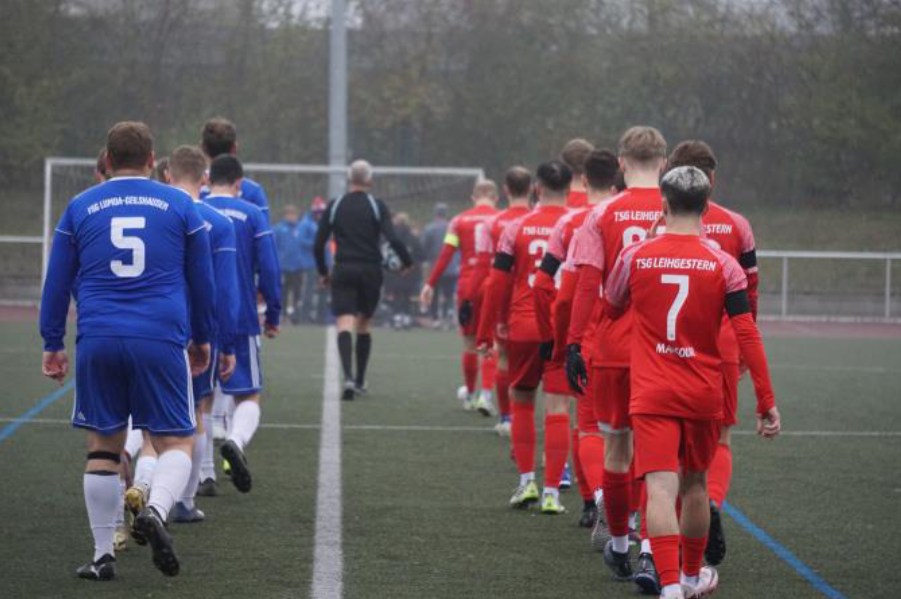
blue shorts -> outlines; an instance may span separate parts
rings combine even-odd
[[[132,428],[146,430],[152,434],[186,436],[194,434],[196,424],[189,362],[185,349],[174,343],[156,340],[112,337],[92,337],[78,339],[76,358],[76,391],[72,417],[73,426],[94,430],[102,434],[112,434],[127,428],[129,415],[132,419]]]
[[[204,399],[204,398],[213,394],[216,380],[216,374],[218,370],[218,366],[217,362],[219,353],[214,346],[211,353],[211,358],[209,367],[200,375],[192,379],[193,392],[196,403]]]
[[[250,395],[262,391],[262,379],[259,356],[260,340],[258,335],[236,336],[235,349],[236,364],[234,372],[227,382],[220,382],[223,393],[230,395]]]

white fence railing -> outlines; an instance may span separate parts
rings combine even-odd
[[[894,320],[892,303],[895,299],[893,292],[892,270],[895,263],[901,264],[901,252],[849,252],[827,251],[772,251],[762,250],[757,252],[758,257],[764,259],[778,259],[781,263],[781,282],[779,290],[779,305],[778,318],[785,319],[802,317],[827,320],[834,319]],[[821,314],[793,314],[790,308],[791,289],[790,266],[791,260],[809,260],[854,261],[880,261],[884,263],[881,305],[881,314],[853,315]]]

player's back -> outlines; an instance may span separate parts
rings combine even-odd
[[[572,209],[579,209],[588,207],[589,203],[587,190],[570,190],[567,195],[566,203],[566,207]]]
[[[718,345],[720,321],[724,308],[726,293],[745,288],[745,277],[735,260],[706,240],[694,235],[664,234],[628,248],[622,254],[622,265],[608,280],[608,291],[612,298],[621,297],[620,286],[627,285],[631,301],[633,324],[631,343],[632,391],[631,412],[660,414],[703,419],[720,417],[722,413],[722,388],[721,359]]]
[[[453,218],[448,228],[447,236],[456,236],[461,256],[461,279],[468,276],[477,263],[477,256],[482,229],[498,212],[495,208],[489,205],[478,205],[464,211]]]
[[[491,240],[491,248],[497,248],[504,230],[508,224],[524,216],[530,212],[531,208],[527,206],[511,206],[495,214],[491,220],[488,230]]]
[[[84,192],[72,200],[56,230],[71,237],[76,248],[79,264],[77,293],[79,337],[136,337],[168,341],[185,345],[188,333],[185,269],[186,243],[188,236],[204,228],[190,196],[181,190],[141,177],[117,177]]]
[[[247,201],[255,205],[260,208],[268,219],[269,211],[268,198],[264,189],[259,183],[245,176],[241,181],[240,189],[238,197]]]
[[[220,251],[236,251],[234,226],[230,218],[223,213],[206,202],[199,201],[195,203],[201,218],[205,221],[207,229],[209,232],[211,249],[213,253]]]
[[[617,257],[623,248],[644,240],[649,229],[662,213],[662,197],[659,188],[629,188],[591,213],[587,219],[586,226],[597,227],[603,238],[603,277],[605,284]],[[597,343],[593,354],[599,365],[614,367],[629,367],[629,343],[631,323],[631,317],[628,312],[621,318],[614,321],[604,318],[599,323],[596,332]]]
[[[259,207],[234,196],[210,195],[204,201],[231,220],[234,227],[235,243],[237,254],[237,273],[240,296],[240,309],[236,332],[251,335],[259,333],[259,319],[257,311],[257,299],[255,275],[258,258],[256,246],[258,238],[271,234],[271,230],[265,217]]]
[[[514,288],[509,311],[510,339],[516,341],[535,341],[540,340],[536,322],[535,309],[532,289],[536,275],[548,246],[550,236],[557,222],[567,214],[567,208],[563,206],[539,206],[534,210],[517,220],[509,224],[502,237],[498,251],[512,255],[514,259]]]

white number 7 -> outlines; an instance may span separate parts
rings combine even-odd
[[[145,246],[143,240],[135,236],[124,236],[124,229],[144,229],[146,225],[146,217],[113,217],[110,222],[111,230],[111,242],[116,248],[130,250],[132,251],[132,264],[127,264],[118,259],[110,261],[110,268],[115,275],[122,278],[132,278],[140,276],[145,270]]]
[[[677,317],[687,298],[689,291],[689,275],[661,274],[661,282],[664,284],[673,284],[678,285],[678,292],[667,314],[667,339],[670,341],[676,341],[676,329]]]

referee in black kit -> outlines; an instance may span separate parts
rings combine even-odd
[[[320,221],[314,245],[314,254],[323,285],[331,285],[331,307],[337,321],[337,342],[344,374],[344,390],[341,398],[349,401],[366,390],[365,375],[372,345],[370,321],[378,306],[383,282],[382,267],[384,259],[381,244],[382,236],[399,259],[405,273],[412,265],[412,260],[406,247],[396,237],[390,212],[385,203],[369,194],[372,183],[373,173],[371,165],[366,160],[356,160],[349,167],[349,192],[341,197],[330,201]],[[325,259],[325,246],[333,234],[337,246],[333,271],[330,276]],[[353,343],[352,331],[356,331],[356,378],[352,366]]]

